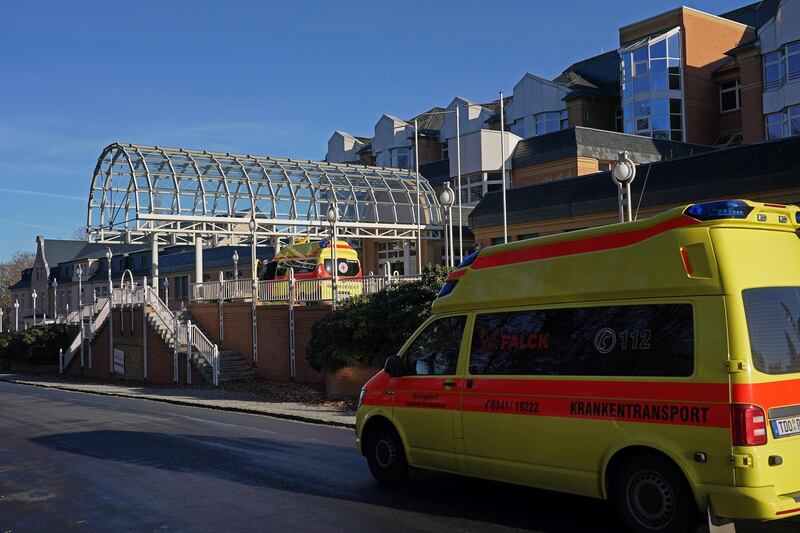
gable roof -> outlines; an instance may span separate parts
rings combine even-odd
[[[87,244],[87,241],[75,240],[47,239],[43,237],[36,238],[41,239],[44,258],[49,267],[54,267],[60,263],[72,260],[76,257]]]
[[[432,131],[439,131],[444,121],[444,115],[445,109],[441,107],[436,106],[410,119],[406,122],[413,126],[415,118],[418,122],[419,131],[427,130]]]
[[[755,28],[759,28],[774,17],[775,17],[781,0],[761,0],[719,15],[720,17],[747,25]]]
[[[715,148],[703,145],[685,143],[584,127],[577,126],[569,129],[524,139],[518,143],[512,156],[512,168],[519,168],[564,159],[570,157],[589,157],[602,160],[616,160],[619,151],[626,150],[636,163],[650,162],[687,156],[715,150]]]

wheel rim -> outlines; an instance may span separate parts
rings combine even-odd
[[[675,497],[673,489],[669,482],[660,473],[650,470],[643,470],[631,477],[627,485],[626,496],[626,501],[632,516],[643,527],[654,530],[662,529],[672,521],[675,513]]]
[[[397,448],[395,442],[390,437],[383,437],[377,441],[375,447],[375,459],[378,466],[384,469],[391,467],[397,461]]]

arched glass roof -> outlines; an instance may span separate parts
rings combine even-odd
[[[195,234],[226,236],[249,235],[250,214],[255,215],[259,235],[323,235],[330,226],[324,219],[329,206],[335,202],[339,215],[338,231],[344,236],[414,238],[419,229],[431,239],[440,231],[441,215],[436,195],[427,180],[419,176],[419,195],[416,176],[404,170],[215,152],[115,143],[103,149],[95,168],[90,192],[87,226],[97,240],[134,242],[146,234],[159,234],[159,240],[171,235],[172,242],[189,242]],[[420,215],[417,220],[417,199]]]

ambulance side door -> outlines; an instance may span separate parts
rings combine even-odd
[[[393,418],[406,442],[410,465],[443,470],[458,471],[454,438],[454,422],[460,410],[462,378],[456,373],[467,321],[467,314],[436,318],[429,322],[408,346],[401,356],[404,369],[403,375],[395,380]]]

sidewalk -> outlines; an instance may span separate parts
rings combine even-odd
[[[310,403],[269,400],[258,394],[213,388],[165,387],[123,383],[86,381],[45,375],[25,375],[0,373],[0,381],[63,390],[102,395],[135,398],[191,406],[258,414],[312,423],[351,428],[355,428],[355,413],[352,409],[343,408],[335,402],[316,402]]]

